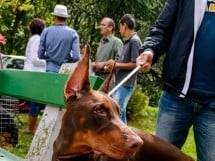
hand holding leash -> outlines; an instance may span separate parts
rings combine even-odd
[[[137,57],[136,62],[137,66],[141,65],[139,66],[141,66],[141,71],[147,73],[145,72],[149,72],[151,68],[153,56],[153,52],[151,50],[147,50],[140,54],[141,55]]]
[[[110,96],[123,84],[132,76],[133,76],[140,68],[142,72],[146,72],[150,71],[152,62],[153,54],[151,51],[146,51],[144,52],[139,56],[138,57],[136,60],[136,64],[137,64],[136,68],[133,69],[123,80],[108,93],[108,96]]]

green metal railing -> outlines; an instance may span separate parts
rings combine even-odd
[[[63,93],[63,89],[68,77],[68,74],[49,73],[43,72],[32,72],[28,71],[12,70],[0,70],[0,95],[7,95],[16,97],[22,99],[47,104],[49,104],[61,107],[64,106]],[[90,76],[90,83],[92,88],[97,89],[98,89],[101,84],[103,81],[100,77],[94,76]]]

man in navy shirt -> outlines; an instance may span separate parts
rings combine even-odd
[[[214,28],[215,24],[215,0],[168,0],[164,8],[150,32],[149,36],[145,39],[141,50],[142,54],[137,59],[137,65],[142,65],[142,71],[146,72],[150,70],[152,64],[156,62],[160,56],[165,54],[165,58],[163,68],[164,91],[161,97],[160,102],[156,130],[156,134],[172,143],[181,149],[187,138],[190,127],[193,127],[197,156],[198,161],[215,161],[215,75],[215,32]]]

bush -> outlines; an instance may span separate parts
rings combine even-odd
[[[149,100],[148,96],[147,96],[143,93],[141,88],[138,85],[137,87],[133,93],[129,101],[127,108],[127,119],[130,120],[136,120],[141,117],[144,116],[144,108],[148,106]]]

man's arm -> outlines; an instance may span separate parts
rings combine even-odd
[[[118,38],[115,44],[115,52],[114,50],[115,54],[115,57],[112,59],[117,60],[118,60],[122,52],[123,48],[123,44],[121,40],[119,39]]]
[[[172,37],[172,33],[173,33],[175,28],[178,11],[180,1],[176,0],[167,0],[167,1],[163,9],[155,23],[155,25],[151,28],[150,33],[145,39],[142,46],[140,50],[141,53],[145,51],[146,49],[150,49],[153,53],[153,64],[158,60],[161,55],[165,54],[169,47]]]
[[[80,60],[80,46],[79,37],[77,33],[76,32],[73,38],[72,50],[70,52],[70,56],[73,62],[78,62],[76,61]]]
[[[44,29],[42,33],[41,34],[40,38],[40,42],[38,50],[38,58],[41,59],[46,59],[45,50],[46,44],[45,40],[46,40],[47,29]]]

